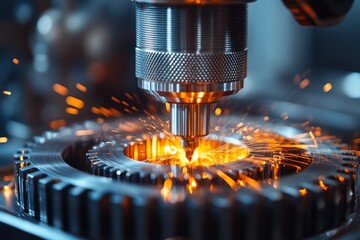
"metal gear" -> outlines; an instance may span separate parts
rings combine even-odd
[[[15,172],[18,203],[26,214],[36,219],[79,236],[94,239],[163,239],[168,238],[187,239],[298,239],[316,235],[332,229],[338,228],[346,222],[354,211],[356,204],[358,184],[358,158],[335,139],[327,138],[319,139],[317,148],[301,149],[291,161],[299,160],[304,153],[309,153],[312,157],[307,167],[296,173],[284,174],[269,185],[266,181],[261,184],[261,189],[243,187],[235,191],[218,187],[216,191],[212,191],[205,187],[200,191],[189,193],[180,185],[171,189],[177,197],[174,201],[165,200],[161,194],[161,186],[145,184],[137,179],[147,179],[140,175],[125,174],[127,182],[119,182],[107,177],[95,176],[86,173],[86,152],[103,141],[113,141],[129,132],[129,128],[118,127],[125,122],[134,123],[136,119],[123,119],[119,122],[107,123],[102,125],[91,122],[63,129],[57,133],[49,132],[29,143],[15,155]],[[290,141],[297,132],[295,128],[274,124],[270,129]],[[96,168],[100,175],[111,176],[116,169],[109,165]],[[142,133],[143,129],[133,126],[133,134]],[[227,120],[230,126],[236,121],[236,117],[232,117]],[[291,154],[295,146],[284,149]],[[281,149],[277,149],[272,156],[281,154]],[[249,123],[249,128],[253,127],[256,123]],[[109,146],[114,144],[105,144],[104,149]],[[280,164],[286,164],[286,158]]]

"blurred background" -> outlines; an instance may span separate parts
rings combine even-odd
[[[143,97],[137,88],[134,73],[134,6],[130,0],[64,0],[42,1],[11,0],[2,2],[0,13],[0,165],[8,164],[12,161],[11,156],[25,140],[46,130],[55,130],[65,125],[90,119],[100,121],[109,117],[118,117],[130,110],[128,103],[135,102],[141,107],[145,107],[147,99]],[[354,148],[359,147],[360,115],[360,2],[356,0],[353,7],[343,22],[335,27],[319,29],[299,26],[280,0],[259,0],[249,6],[249,34],[248,38],[249,58],[248,77],[245,81],[245,88],[223,105],[232,105],[233,110],[245,114],[256,115],[276,121],[288,121],[321,126],[340,137]]]

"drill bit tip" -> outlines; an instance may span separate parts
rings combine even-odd
[[[189,161],[192,161],[192,157],[196,148],[197,148],[198,144],[198,139],[195,137],[182,137],[181,140],[182,147],[183,147],[186,153],[186,156]]]

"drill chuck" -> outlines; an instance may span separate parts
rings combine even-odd
[[[208,135],[209,131],[210,104],[216,102],[225,97],[235,93],[243,87],[243,81],[246,76],[247,68],[247,4],[247,0],[136,0],[136,75],[139,87],[159,101],[171,103],[171,130],[174,134],[187,138],[191,138]]]

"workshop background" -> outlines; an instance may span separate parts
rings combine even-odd
[[[46,130],[55,130],[64,125],[83,121],[89,119],[116,117],[121,114],[119,102],[131,95],[137,94],[146,107],[146,101],[137,88],[134,73],[134,42],[135,38],[134,25],[134,6],[130,1],[118,0],[88,0],[76,1],[72,0],[34,1],[15,0],[2,2],[0,11],[0,165],[11,164],[13,152],[27,139]],[[248,48],[249,54],[249,67],[244,89],[230,99],[235,111],[267,117],[272,119],[302,123],[308,121],[312,124],[321,126],[340,137],[355,148],[359,146],[360,113],[360,2],[356,1],[350,12],[342,23],[334,27],[326,28],[312,28],[299,26],[281,0],[259,1],[249,6]]]

